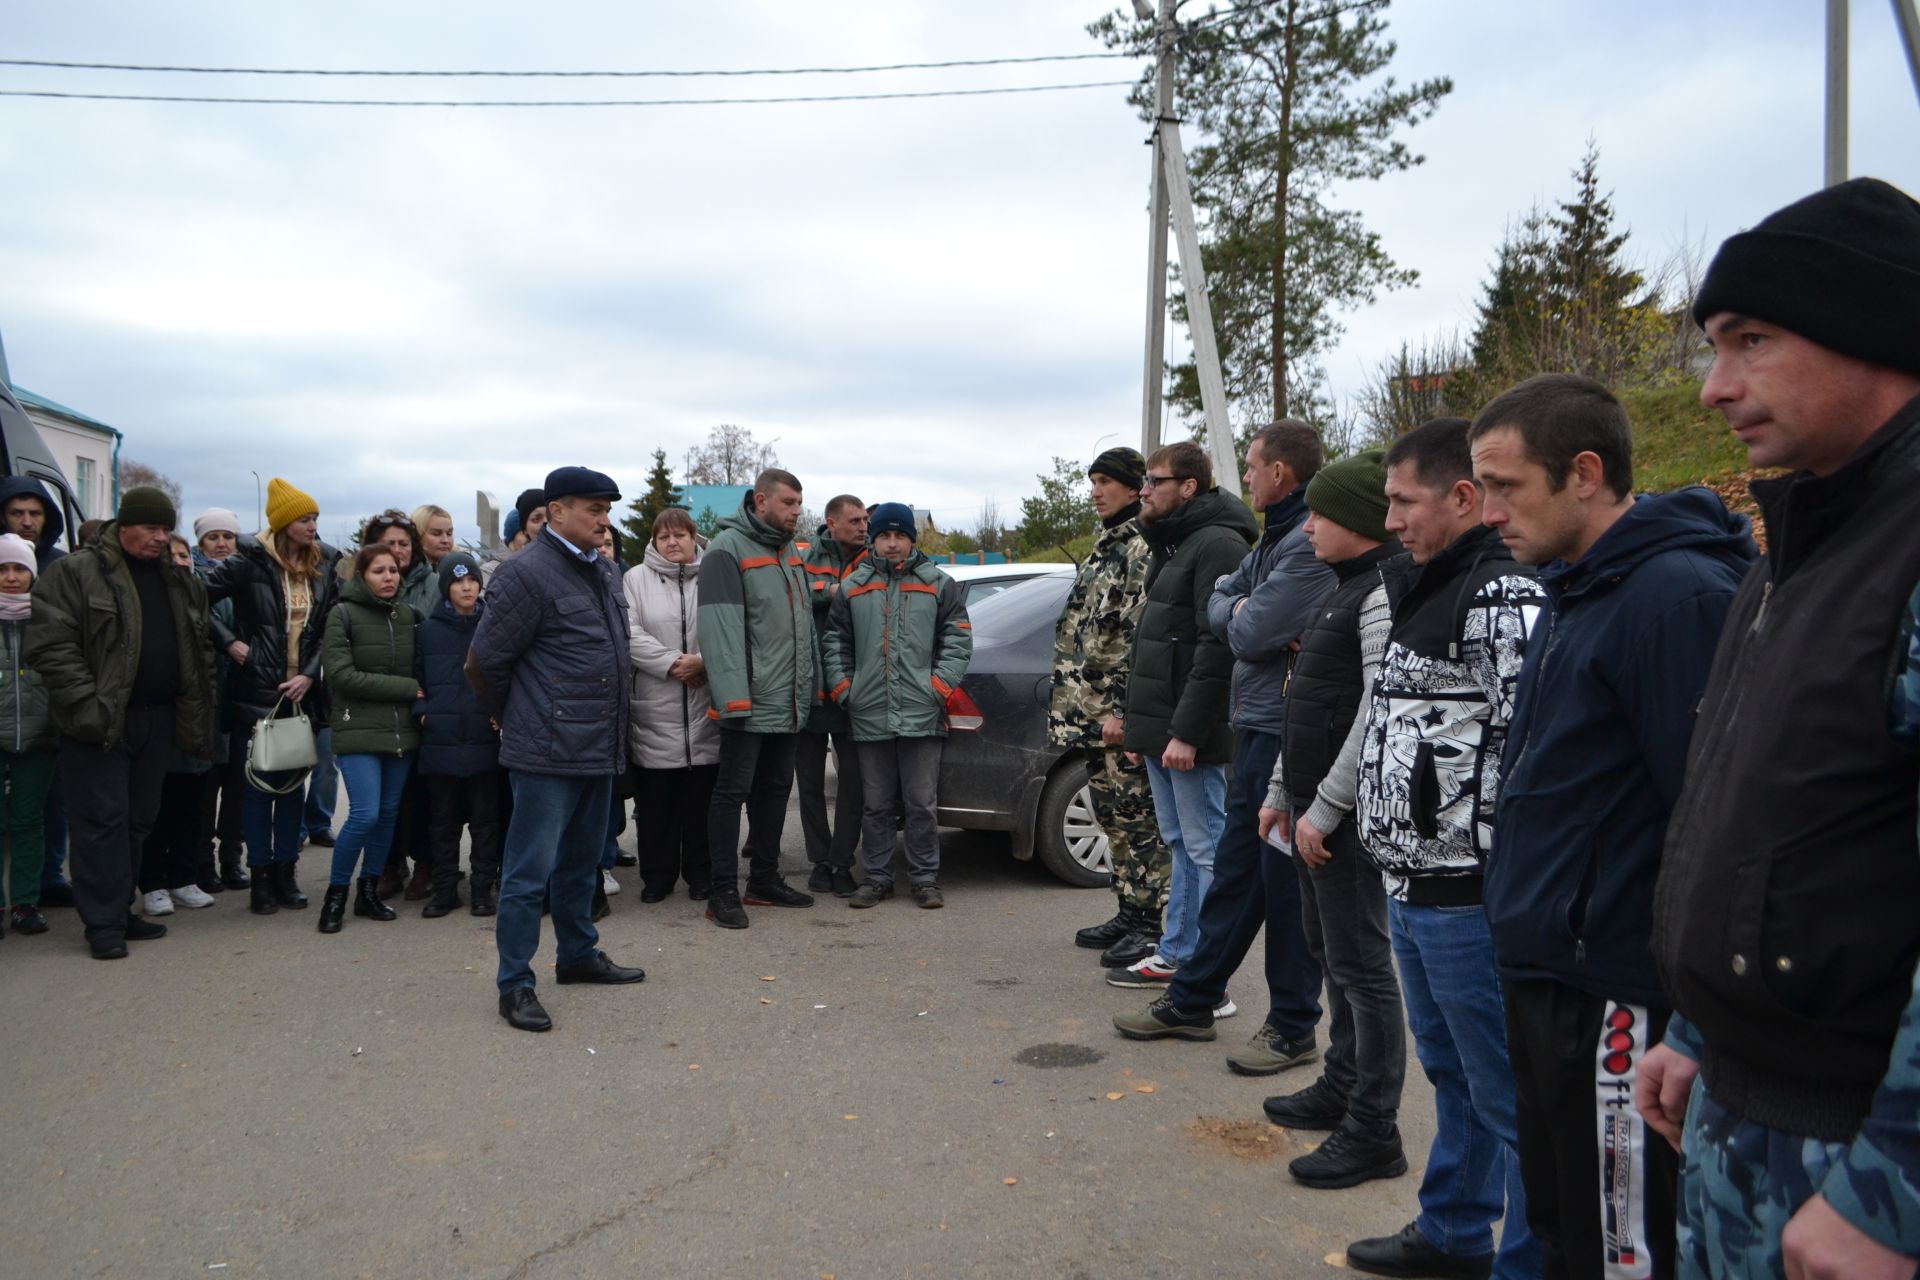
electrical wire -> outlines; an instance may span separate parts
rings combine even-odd
[[[376,107],[503,108],[630,108],[721,105],[759,105],[969,97],[1052,92],[1134,86],[1135,80],[950,90],[883,92],[856,94],[734,98],[537,100],[405,100],[166,95],[0,89],[0,97],[175,103]]]
[[[780,68],[684,70],[476,70],[260,68],[113,63],[0,58],[0,66],[61,69],[216,75],[379,77],[408,78],[641,78],[726,77],[848,74],[1029,64],[1127,58],[1135,55],[1118,52],[1104,52],[843,66]]]

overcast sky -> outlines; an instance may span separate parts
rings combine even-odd
[[[1148,154],[1122,88],[905,102],[519,111],[153,104],[0,98],[0,155],[11,189],[0,209],[0,328],[17,382],[123,429],[126,452],[183,483],[188,515],[212,504],[254,510],[253,471],[286,477],[318,496],[329,539],[366,511],[437,500],[470,532],[477,488],[511,499],[559,463],[591,463],[636,493],[655,446],[676,462],[718,422],[746,424],[821,498],[838,491],[932,507],[945,526],[970,526],[984,498],[1011,518],[1050,458],[1138,440]],[[1327,364],[1336,392],[1350,395],[1397,344],[1465,325],[1504,223],[1534,202],[1558,198],[1589,137],[1602,149],[1602,175],[1644,258],[1720,239],[1819,185],[1824,6],[1809,0],[1398,2],[1389,12],[1402,80],[1450,74],[1457,89],[1410,139],[1427,164],[1347,193],[1420,284],[1355,315]],[[595,69],[789,67],[1098,51],[1081,29],[1102,7],[1065,0],[634,4],[116,2],[7,6],[5,56],[90,61],[308,67]],[[1088,62],[850,76],[600,81],[266,79],[0,69],[0,88],[369,97],[727,97],[1126,80],[1132,63]],[[1852,169],[1920,192],[1920,111],[1885,2],[1854,0]]]

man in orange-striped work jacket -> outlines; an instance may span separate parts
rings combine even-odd
[[[861,774],[846,712],[827,699],[816,705],[795,746],[795,773],[806,852],[812,868],[807,887],[810,892],[850,897],[856,887],[852,872],[861,837],[862,815]],[[844,580],[867,559],[868,512],[858,497],[843,493],[827,502],[824,521],[809,541],[796,540],[811,590],[816,638],[824,643],[829,606],[841,592]],[[830,824],[825,787],[825,767],[830,744],[835,760],[837,793]]]
[[[706,917],[722,928],[748,928],[745,905],[811,907],[813,898],[788,886],[778,874],[778,854],[795,764],[795,743],[822,695],[812,596],[803,559],[793,540],[803,502],[800,480],[781,469],[762,471],[737,512],[722,521],[700,564],[698,630],[714,715],[722,728],[720,761],[709,810],[711,890]],[[755,839],[744,896],[738,884],[741,806],[748,805]]]

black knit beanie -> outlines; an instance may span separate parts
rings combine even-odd
[[[159,488],[151,486],[135,486],[123,491],[116,516],[118,523],[124,526],[139,525],[158,525],[170,530],[177,528],[177,512],[169,496]]]
[[[546,506],[548,501],[545,490],[537,488],[530,488],[522,491],[515,501],[515,509],[520,517],[521,527],[525,527],[531,513],[534,509]]]
[[[1146,463],[1142,455],[1131,447],[1120,446],[1102,452],[1088,468],[1089,477],[1104,474],[1131,489],[1138,491],[1143,487]]]
[[[1752,229],[1729,238],[1717,252],[1694,303],[1693,316],[1702,325],[1715,314],[1731,312],[1781,327],[1836,352],[1878,366],[1920,375],[1920,202],[1878,178],[1857,178],[1808,196],[1773,213]]]

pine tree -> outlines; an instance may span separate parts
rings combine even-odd
[[[638,555],[650,544],[652,524],[659,514],[669,508],[684,505],[684,496],[673,480],[664,450],[656,449],[653,454],[654,464],[647,477],[647,490],[628,505],[632,513],[621,521],[622,535],[629,539],[634,550],[629,553],[633,563],[639,563]]]

